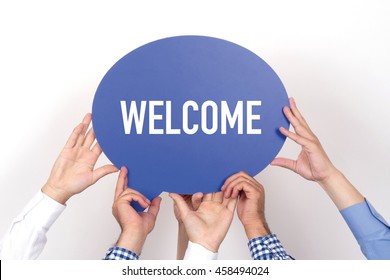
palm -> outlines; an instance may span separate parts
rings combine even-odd
[[[296,173],[300,174],[300,175],[309,180],[315,180],[314,178],[312,167],[308,157],[303,148],[300,154],[299,154],[297,159],[295,162],[296,166],[295,169]]]
[[[72,148],[64,148],[54,165],[49,181],[49,185],[51,180],[55,181],[59,188],[65,188],[69,191],[73,193],[77,193],[81,192],[86,188],[94,183],[95,180],[93,170],[98,157],[94,152],[89,149],[85,147],[74,147]]]
[[[182,217],[187,228],[187,230],[190,239],[196,239],[207,240],[213,243],[219,240],[223,239],[231,223],[233,215],[233,212],[227,208],[223,204],[213,201],[206,201],[202,203],[197,211],[190,211],[186,217]]]
[[[295,171],[306,179],[314,181],[321,181],[326,178],[327,175],[332,167],[332,165],[326,154],[321,147],[315,146],[316,151],[313,151],[307,148],[303,147],[301,152],[295,162],[296,166]]]
[[[139,218],[142,220],[142,224],[143,228],[148,235],[152,230],[154,228],[156,217],[151,214],[152,213],[145,212],[141,212],[137,214],[139,214]]]

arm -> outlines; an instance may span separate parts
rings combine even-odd
[[[75,128],[56,161],[53,167],[50,175],[46,183],[21,212],[12,223],[10,228],[4,237],[1,245],[0,252],[1,259],[36,259],[42,251],[46,243],[46,233],[65,208],[65,203],[70,197],[83,191],[101,178],[110,173],[118,171],[113,165],[108,165],[95,169],[95,165],[102,151],[98,143],[94,144],[95,137],[92,128],[87,132],[89,126],[91,121],[91,114],[87,114],[79,125]]]
[[[233,217],[237,199],[225,199],[222,192],[205,194],[201,203],[196,211],[191,209],[185,201],[183,197],[177,194],[170,193],[170,196],[173,200],[177,208],[179,214],[181,218],[190,242],[184,259],[200,258],[209,253],[210,259],[215,259],[219,248],[231,224]]]
[[[298,144],[301,145],[302,149],[297,159],[276,158],[271,164],[292,170],[306,179],[317,182],[328,195],[340,211],[358,242],[364,255],[369,259],[385,258],[390,260],[390,229],[386,222],[365,199],[363,196],[335,166],[331,162],[317,137],[316,137],[299,111],[294,100],[290,97],[290,108],[287,107],[283,108],[283,112],[293,126],[295,133],[284,128],[280,128],[281,133]]]
[[[115,247],[109,249],[104,259],[108,260],[129,259],[133,260],[138,259],[147,236],[153,229],[159,210],[161,201],[161,197],[154,198],[151,202],[139,192],[127,187],[128,184],[127,169],[123,166],[118,178],[115,194],[113,208],[113,214],[121,228],[121,233]],[[147,211],[138,213],[130,204],[133,201],[138,202],[141,206],[145,208],[149,207]]]
[[[222,190],[225,198],[239,198],[237,205],[237,213],[240,220],[244,227],[248,240],[248,246],[250,250],[252,258],[258,260],[283,260],[293,259],[285,251],[282,245],[275,234],[271,234],[270,230],[267,224],[265,216],[265,194],[263,186],[252,177],[244,172],[240,172],[233,175],[227,179],[222,187]]]
[[[176,204],[174,204],[174,213],[176,218],[178,222],[178,231],[177,252],[177,258],[178,260],[182,260],[184,258],[186,250],[187,250],[189,239],[179,211]],[[197,193],[193,195],[182,195],[182,196],[184,200],[187,204],[189,208],[195,211],[198,209],[202,199],[203,195],[202,193]]]

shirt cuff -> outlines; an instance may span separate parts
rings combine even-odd
[[[128,250],[124,248],[118,247],[113,247],[109,248],[103,260],[138,260],[139,258],[139,256],[133,252]]]
[[[210,251],[201,245],[190,241],[189,240],[187,249],[184,258],[184,260],[216,260],[218,256],[218,253],[214,253]]]
[[[39,226],[46,230],[48,230],[66,208],[66,206],[59,203],[40,191],[29,201],[29,202],[24,208],[21,213],[17,216],[13,223],[19,222],[23,220],[28,216],[29,220],[34,221],[34,224]]]
[[[341,214],[351,230],[355,237],[358,241],[363,238],[365,238],[378,232],[385,231],[389,231],[389,226],[383,218],[366,199],[365,201],[351,206],[344,209],[340,211]]]
[[[295,260],[287,254],[283,246],[274,233],[270,235],[260,237],[256,237],[252,239],[248,242],[248,246],[251,254],[252,259],[257,260]]]

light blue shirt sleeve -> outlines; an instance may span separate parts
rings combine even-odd
[[[341,214],[348,225],[360,246],[361,250],[367,259],[386,260],[390,260],[390,226],[366,199],[365,201],[346,208],[340,211]]]

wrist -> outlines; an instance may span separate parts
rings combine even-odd
[[[261,237],[266,236],[271,234],[271,233],[267,224],[264,220],[260,220],[257,222],[253,223],[244,225],[244,227],[248,240],[250,240],[256,237]]]
[[[328,177],[326,181],[323,181],[319,184],[331,199],[339,210],[341,210],[345,208],[364,201],[364,197],[349,181],[344,175],[344,174],[336,169],[336,170],[332,175]]]
[[[119,237],[117,242],[116,245],[118,247],[124,248],[138,255],[140,255],[144,244],[146,239],[146,235],[144,234],[132,231],[128,230],[130,231],[122,231],[122,232]]]
[[[337,178],[341,176],[343,176],[341,172],[335,167],[334,168],[333,164],[328,173],[323,179],[317,181],[318,185],[319,183],[321,187],[325,189],[326,188],[332,185],[332,182]]]
[[[213,244],[209,242],[205,242],[204,240],[188,240],[190,241],[199,245],[200,245],[209,251],[211,251],[213,253],[217,253],[219,249],[220,244]]]
[[[46,194],[48,196],[59,203],[65,205],[72,195],[48,183],[46,183],[41,189],[42,193]]]

